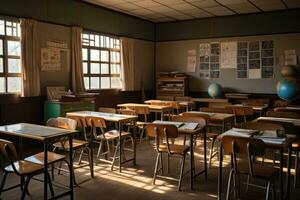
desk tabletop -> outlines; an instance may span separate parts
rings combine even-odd
[[[153,99],[151,100],[147,100],[143,102],[147,104],[158,103],[168,103],[177,102],[179,105],[184,106],[188,106],[194,104],[194,102],[192,101],[175,101],[161,100],[157,100]]]
[[[253,109],[254,110],[261,111],[267,109],[268,107],[268,105],[267,104],[261,105],[250,105],[236,104],[232,104],[234,105],[230,105],[230,107],[235,106],[236,107],[240,107],[238,106],[243,107],[241,106],[252,107]]]
[[[132,120],[136,120],[137,118],[137,116],[131,115],[120,114],[108,113],[103,112],[87,111],[79,111],[75,112],[69,112],[65,114],[68,116],[72,116],[89,117],[100,117],[106,120],[106,121],[117,122],[128,121]]]
[[[212,120],[221,121],[225,120],[229,118],[233,118],[235,116],[234,114],[220,113],[203,112],[201,112],[203,111],[189,111],[185,113],[203,114],[208,115],[211,121]]]
[[[242,99],[248,99],[251,95],[252,94],[242,93],[226,93],[225,96],[227,98]]]
[[[207,98],[192,98],[192,101],[195,102],[201,102],[206,103],[213,102],[224,103],[228,102],[228,99],[221,99]]]
[[[51,139],[61,137],[78,132],[75,129],[75,131],[64,129],[46,126],[33,124],[25,123],[17,123],[19,124],[15,124],[0,126],[0,133],[21,137],[33,139],[43,141],[49,139]]]
[[[197,123],[193,122],[183,122],[169,121],[165,121],[157,120],[152,122],[155,124],[166,124],[175,125],[178,129],[179,132],[185,134],[195,134],[202,130],[204,127],[199,126]]]
[[[289,118],[285,118],[269,117],[260,117],[252,121],[265,120],[274,121],[289,122],[294,124],[295,126],[300,127],[300,119]]]
[[[117,107],[128,107],[126,108],[135,107],[140,107],[138,106],[142,107],[145,106],[149,107],[150,110],[159,110],[168,109],[172,109],[172,107],[171,106],[163,105],[154,105],[134,103],[126,103],[122,104],[118,104]]]

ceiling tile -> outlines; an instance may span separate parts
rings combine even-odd
[[[138,9],[130,11],[133,13],[131,14],[141,15],[154,14],[156,13],[152,11],[144,8],[140,9]]]
[[[174,9],[183,11],[184,10],[188,10],[195,9],[196,7],[190,4],[186,3],[181,3],[179,4],[170,4],[169,6],[170,8],[174,8]]]
[[[209,11],[211,13],[215,14],[217,16],[230,15],[234,15],[235,13],[228,9],[222,6],[215,6],[217,7],[213,7],[205,8],[205,10]]]
[[[141,0],[139,1],[133,2],[133,4],[146,8],[158,6],[162,5],[161,4],[153,1],[151,0]]]
[[[199,0],[201,1],[192,2],[192,4],[198,6],[202,8],[214,7],[219,5],[216,1],[212,0]]]
[[[264,11],[270,11],[277,10],[286,9],[284,5],[281,1],[282,0],[266,0],[268,1],[264,0],[251,0],[251,2],[252,2],[258,7]]]
[[[120,4],[114,6],[117,8],[119,8],[123,10],[129,10],[127,11],[134,10],[142,8],[138,6],[130,3],[124,3]]]
[[[153,0],[156,2],[160,3],[164,5],[176,4],[180,3],[184,3],[184,0]]]
[[[152,11],[161,13],[162,12],[169,12],[175,10],[166,6],[156,6],[154,7],[147,8],[150,10],[152,10]]]
[[[287,4],[288,8],[300,8],[300,0],[285,0],[283,1]]]

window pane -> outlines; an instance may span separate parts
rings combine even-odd
[[[112,51],[111,54],[111,59],[110,57],[111,61],[112,62],[120,62],[120,54],[121,53]]]
[[[108,62],[109,60],[109,52],[104,50],[101,50],[101,61],[104,62]]]
[[[20,41],[8,41],[7,43],[8,47],[7,45],[8,49],[8,55],[11,55],[20,56],[21,49],[20,46]]]
[[[90,73],[93,74],[100,74],[100,64],[98,63],[91,63],[90,66],[91,67],[90,70],[91,70]]]
[[[99,35],[95,35],[95,45],[96,47],[100,47],[100,39]]]
[[[84,77],[84,84],[86,89],[90,89],[89,86],[89,77]]]
[[[108,77],[101,77],[101,88],[103,89],[110,88],[110,78]]]
[[[101,67],[101,74],[109,74],[109,65],[107,64],[103,64],[102,62]]]
[[[7,83],[8,89],[7,87],[8,92],[21,92],[22,85],[22,81],[21,77],[8,77],[7,80],[8,82]]]
[[[3,58],[0,57],[0,73],[3,73]]]
[[[111,80],[111,88],[121,88],[121,79],[118,77],[112,77]]]
[[[120,65],[118,64],[111,64],[111,74],[120,74]]]
[[[100,88],[99,85],[99,77],[91,77],[91,89],[99,89]]]
[[[8,72],[11,73],[21,73],[21,68],[20,59],[12,59],[8,58]]]
[[[5,78],[4,77],[0,77],[0,92],[6,92],[5,89]]]
[[[0,55],[3,55],[3,42],[0,38]]]
[[[88,73],[88,66],[87,62],[83,62],[83,73],[86,74]]]
[[[98,50],[91,49],[90,52],[90,60],[93,61],[100,61],[100,51]]]
[[[88,60],[88,53],[86,48],[83,48],[82,51],[82,59],[84,60]]]
[[[4,30],[4,20],[0,20],[0,35],[4,35],[5,31]]]
[[[94,38],[94,34],[90,34],[90,41],[89,45],[91,46],[95,46]]]

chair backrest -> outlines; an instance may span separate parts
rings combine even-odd
[[[47,122],[47,126],[50,126],[60,128],[71,130],[76,130],[76,128],[78,124],[77,120],[69,118],[59,117],[55,118],[50,118]]]
[[[118,111],[114,108],[104,107],[99,107],[98,110],[100,112],[111,113],[116,114],[117,112]]]
[[[181,122],[186,122],[197,123],[198,125],[198,126],[202,127],[206,126],[207,122],[206,118],[200,117],[193,117],[180,115],[176,115],[172,117],[172,121]]]
[[[222,146],[224,150],[224,153],[231,154],[233,166],[234,170],[237,171],[239,170],[239,163],[244,162],[246,160],[248,164],[248,168],[251,176],[254,174],[253,171],[253,156],[263,156],[265,153],[265,144],[262,140],[255,138],[242,137],[232,136],[224,136],[222,139]],[[241,157],[241,161],[237,162],[237,156]]]
[[[230,109],[234,112],[232,113],[238,116],[252,116],[253,114],[253,108],[250,106],[227,106],[226,109]]]
[[[275,112],[284,112],[295,113],[299,115],[300,117],[300,109],[294,109],[286,107],[277,107],[273,109]]]
[[[130,108],[122,109],[117,110],[118,115],[119,114],[130,115],[136,115],[134,110],[133,110],[131,106]]]
[[[283,126],[281,124],[277,124],[266,122],[246,122],[241,124],[241,128],[245,129],[249,129],[263,131],[268,130],[272,131],[270,130],[279,131],[283,131],[285,130]]]
[[[98,117],[85,117],[86,122],[87,126],[94,127],[102,128],[106,128],[107,127],[105,119]]]
[[[242,102],[243,105],[256,106],[267,105],[265,104],[269,105],[270,103],[270,99],[266,98],[258,98],[254,99],[250,99],[244,100]]]
[[[189,96],[175,96],[175,101],[191,101],[192,98]]]
[[[14,171],[17,172],[16,167],[15,169],[14,161],[18,158],[16,149],[13,143],[10,141],[2,139],[0,139],[0,166],[3,171],[5,168],[4,164],[8,161],[12,166]]]
[[[233,113],[232,109],[220,108],[212,108],[202,107],[201,106],[200,111],[205,112],[214,113],[218,113],[231,114],[233,114]]]
[[[134,111],[136,115],[146,115],[150,114],[149,106],[135,106],[137,107],[132,107],[132,108]]]
[[[224,108],[231,105],[233,104],[229,102],[209,102],[208,104],[208,108]]]
[[[273,111],[269,110],[271,111],[267,111],[266,116],[269,117],[285,118],[289,118],[300,119],[300,115],[294,112],[278,111]]]
[[[209,114],[200,113],[194,112],[186,112],[182,113],[182,116],[188,117],[192,117],[197,118],[198,117],[203,118],[207,121],[209,121],[210,117]]]
[[[173,101],[174,100],[174,96],[157,96],[156,100],[157,99],[160,100],[164,100]]]
[[[262,123],[267,123],[278,124],[282,126],[283,126],[285,133],[286,134],[296,135],[297,131],[296,132],[296,128],[294,124],[290,122],[286,122],[273,120],[274,121],[270,120],[261,119],[257,120],[257,122]]]
[[[161,124],[151,123],[146,126],[147,134],[151,137],[161,137],[174,138],[178,137],[178,130],[176,126],[175,125],[165,124]]]

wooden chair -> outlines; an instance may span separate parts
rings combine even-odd
[[[40,164],[38,164],[25,160],[18,160],[18,158],[16,150],[14,144],[11,142],[6,140],[0,139],[0,167],[3,171],[4,173],[1,184],[0,189],[0,195],[2,194],[1,193],[17,187],[20,186],[23,190],[21,198],[22,200],[25,199],[26,192],[29,195],[28,188],[29,183],[33,176],[39,175],[44,173],[44,166]],[[20,176],[22,180],[21,183],[20,185],[13,186],[8,188],[4,188],[6,180],[8,174],[11,174],[14,173],[19,176]],[[48,181],[52,198],[54,198],[54,193],[49,173],[47,171]],[[26,183],[22,186],[22,182]],[[9,165],[4,165],[4,163],[6,163]]]
[[[231,109],[233,113],[234,115],[235,113],[235,125],[239,125],[241,123],[238,123],[238,118],[240,117],[242,118],[242,122],[247,122],[250,117],[250,121],[253,117],[253,108],[250,106],[227,106],[226,109]]]
[[[117,113],[117,110],[115,108],[103,107],[99,107],[98,110],[100,112],[110,113],[115,114]]]
[[[231,114],[233,114],[233,113],[232,109],[220,108],[214,108],[202,107],[201,106],[200,111],[205,112],[214,113],[218,113]]]
[[[86,164],[90,167],[90,172],[93,179],[92,167],[93,168],[91,160],[92,152],[89,140],[90,140],[87,135],[86,131],[87,127],[86,122],[84,117],[75,116],[71,116],[67,118],[62,117],[54,118],[52,118],[47,121],[47,125],[50,126],[68,129],[73,130],[77,129],[81,129],[83,134],[83,138],[78,139],[74,139],[72,140],[73,144],[74,157],[76,152],[80,152],[80,154],[78,164],[80,165],[82,161],[82,157],[84,154],[88,156],[88,162],[90,163]],[[53,151],[59,150],[68,151],[70,150],[69,142],[67,142],[67,138],[65,138],[53,144],[53,146],[54,147]],[[60,162],[59,172],[60,173],[61,168],[61,164]],[[77,167],[78,168],[86,166],[87,165],[85,165]],[[75,180],[75,175],[74,178]]]
[[[155,184],[156,177],[164,177],[162,176],[158,176],[157,174],[159,170],[163,176],[164,175],[163,166],[163,156],[162,158],[163,153],[165,153],[169,155],[177,155],[181,157],[181,162],[179,179],[174,179],[178,181],[178,191],[182,190],[181,189],[182,180],[184,175],[184,168],[186,155],[189,150],[189,146],[184,145],[170,144],[169,140],[174,139],[178,137],[178,131],[177,127],[173,125],[159,124],[148,124],[146,127],[147,133],[150,137],[154,137],[156,142],[155,145],[155,149],[157,153],[157,155],[154,173],[153,180],[153,184]],[[164,140],[164,142],[161,141]],[[160,163],[160,168],[159,166]]]
[[[231,155],[232,165],[229,176],[226,199],[228,200],[230,196],[231,190],[231,183],[233,180],[233,186],[234,196],[238,199],[238,188],[237,175],[246,175],[251,178],[255,178],[260,179],[267,181],[266,196],[266,200],[268,200],[271,186],[273,186],[273,198],[275,195],[275,177],[278,175],[279,169],[272,167],[263,166],[259,164],[253,162],[254,158],[258,156],[264,156],[265,152],[265,144],[262,140],[254,138],[239,137],[233,136],[224,136],[222,139],[222,144],[224,152]],[[239,157],[240,161],[237,161]]]
[[[276,111],[267,111],[266,116],[269,117],[285,118],[289,118],[300,119],[300,115],[294,112],[277,111]]]
[[[298,114],[300,117],[300,109],[295,109],[284,107],[277,107],[273,109],[275,112],[286,112]]]
[[[146,125],[150,122],[148,121],[149,119],[150,111],[148,106],[138,106],[140,107],[135,107],[133,108],[134,112],[134,114],[138,116],[140,120],[141,118],[143,119],[136,122],[136,126],[138,127],[140,136],[140,143],[144,137],[145,133],[145,131]]]
[[[269,122],[245,122],[241,124],[241,128],[246,129],[250,129],[254,130],[263,131],[267,130],[271,131],[273,130],[278,132],[278,134],[282,134],[283,131],[283,134],[285,130],[284,127],[280,124],[276,124]]]
[[[92,128],[92,132],[96,143],[99,143],[99,146],[97,154],[97,158],[96,163],[100,160],[102,161],[111,163],[111,169],[112,171],[114,166],[116,158],[120,159],[122,158],[117,157],[117,152],[120,151],[124,151],[124,145],[122,145],[122,149],[120,149],[120,143],[128,136],[131,140],[132,147],[131,151],[133,152],[134,144],[133,137],[132,137],[130,132],[121,132],[121,140],[120,142],[119,135],[119,131],[115,130],[112,130],[105,132],[106,127],[107,129],[106,122],[103,118],[97,117],[86,117],[85,120],[86,118],[87,125],[91,127]],[[113,141],[117,141],[117,142],[111,162],[106,159],[107,160],[100,159],[100,155],[105,155],[107,158],[107,156],[110,152],[109,142],[115,142]],[[102,147],[103,149],[104,144],[106,144],[107,149],[105,152],[101,153]],[[123,155],[125,155],[124,152]]]
[[[160,100],[173,101],[174,101],[174,96],[157,96],[156,100],[157,99]]]
[[[232,103],[228,102],[209,102],[208,104],[208,108],[223,108],[223,109],[227,107],[228,106],[232,105]]]

